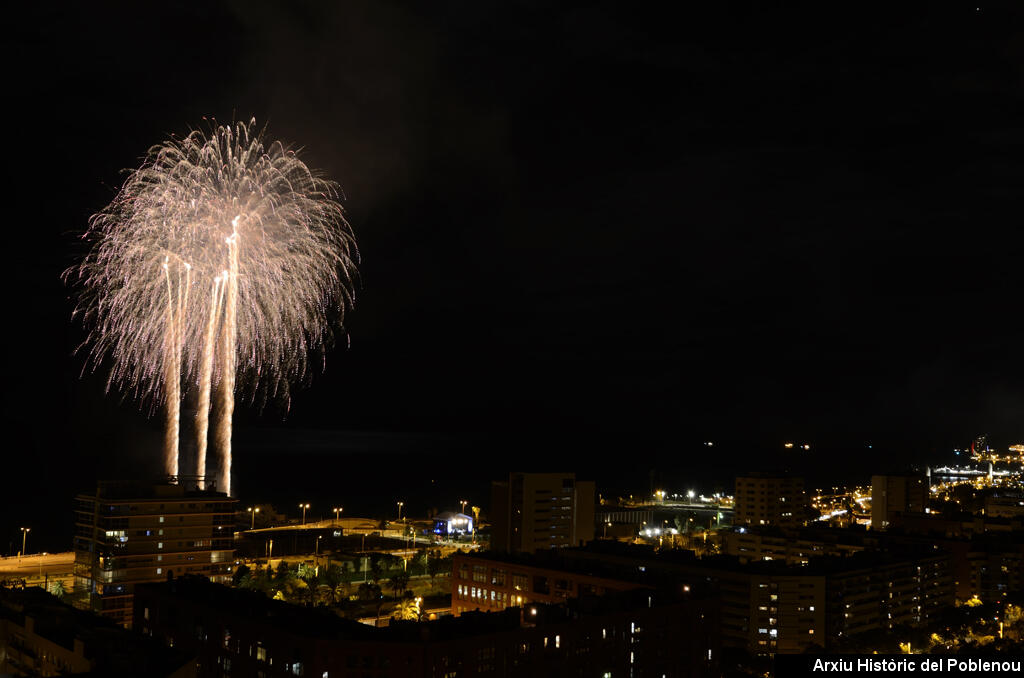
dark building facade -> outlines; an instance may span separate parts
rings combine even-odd
[[[533,678],[550,675],[699,677],[718,675],[718,654],[703,602],[658,592],[639,590],[569,601],[560,605],[536,605],[490,613],[471,613],[430,622],[392,622],[387,628],[376,628],[340,618],[326,610],[299,607],[271,600],[259,593],[216,585],[203,578],[187,577],[163,583],[139,585],[135,594],[136,628],[166,644],[198,654],[199,676],[358,678],[517,676]]]
[[[928,481],[926,477],[918,474],[905,473],[890,475],[872,475],[872,498],[871,525],[872,529],[886,529],[895,517],[901,514],[924,513],[928,503],[929,493]]]
[[[121,628],[110,620],[66,605],[40,588],[32,587],[21,590],[0,588],[0,677],[41,677],[85,674],[96,676],[134,678],[145,676],[149,678],[193,678],[197,675],[195,659],[179,649],[172,649]]]
[[[929,550],[896,554],[864,551],[843,557],[825,556],[813,559],[805,566],[793,566],[781,561],[741,562],[739,558],[728,556],[698,558],[686,550],[658,554],[645,548],[606,543],[595,544],[595,548],[565,550],[565,560],[602,563],[606,568],[617,564],[625,570],[640,570],[653,579],[671,578],[677,582],[697,587],[710,582],[716,587],[721,599],[720,621],[723,647],[741,647],[758,654],[799,653],[814,645],[827,648],[840,638],[873,630],[889,630],[901,624],[922,625],[954,604],[954,586],[949,554]]]
[[[736,477],[735,486],[734,524],[738,526],[763,526],[796,527],[803,523],[805,510],[805,496],[802,478],[758,473]]]
[[[551,604],[586,595],[604,595],[610,592],[652,587],[624,577],[619,573],[567,568],[562,560],[485,553],[481,555],[456,552],[452,560],[452,613],[457,616],[470,611],[495,611],[537,603]]]
[[[234,557],[233,534],[235,501],[224,494],[210,491],[189,490],[177,484],[100,483],[95,493],[78,495],[75,501],[75,570],[74,603],[78,607],[100,613],[127,627],[132,625],[132,593],[138,583],[160,581],[174,575],[198,574],[219,582],[230,580]]]
[[[529,553],[548,549],[578,546],[594,540],[595,516],[595,484],[591,481],[578,481],[573,473],[517,473],[510,473],[508,481],[492,482],[492,503],[490,517],[492,525],[491,549],[498,552]]]

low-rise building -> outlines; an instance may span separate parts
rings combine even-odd
[[[452,568],[452,611],[455,616],[472,611],[492,611],[538,603],[551,604],[588,595],[602,596],[610,592],[651,587],[638,581],[635,576],[625,577],[622,570],[607,570],[592,562],[570,569],[559,553],[517,554],[465,554],[453,553]]]
[[[233,675],[272,678],[311,676],[334,678],[393,678],[495,675],[530,678],[552,675],[630,676],[666,675],[690,678],[718,675],[718,648],[714,641],[713,607],[704,599],[662,591],[634,590],[569,600],[557,605],[534,604],[493,613],[470,612],[429,622],[393,622],[383,629],[340,618],[328,610],[299,607],[266,598],[263,594],[216,585],[204,578],[187,577],[160,584],[143,584],[136,589],[135,608],[138,630],[165,643],[197,654],[200,677]]]
[[[475,531],[472,516],[454,512],[447,511],[441,513],[434,517],[433,522],[433,532],[438,535],[447,537],[450,536],[471,534]]]
[[[741,562],[769,561],[773,560],[798,565],[806,565],[813,558],[823,556],[845,556],[868,549],[862,534],[848,530],[785,530],[778,528],[752,528],[721,531],[724,554],[738,557]]]

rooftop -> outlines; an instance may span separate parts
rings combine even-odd
[[[0,588],[0,619],[6,619],[23,628],[30,617],[34,633],[73,652],[76,640],[81,641],[85,658],[92,662],[94,675],[115,676],[132,676],[143,675],[156,677],[169,675],[187,663],[192,658],[178,651],[165,647],[152,639],[123,629],[111,620],[86,611],[75,609],[37,586],[23,589]]]
[[[377,628],[339,617],[328,609],[304,607],[270,599],[258,592],[232,588],[211,582],[205,577],[183,576],[167,582],[140,584],[135,591],[144,600],[148,594],[186,600],[205,606],[212,606],[224,614],[260,620],[285,632],[308,638],[331,640],[367,640],[383,642],[435,642],[515,630],[521,626],[521,612],[519,608],[509,608],[500,612],[468,612],[456,617],[443,617],[435,621],[420,622],[392,620],[388,627]],[[529,605],[538,612],[530,618],[537,626],[569,622],[582,616],[597,616],[622,610],[668,605],[680,601],[678,596],[644,590],[619,592],[570,600],[560,605]]]

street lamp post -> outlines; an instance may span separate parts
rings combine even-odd
[[[310,503],[301,503],[297,506],[302,509],[302,525],[305,525],[306,519],[306,512],[310,507]]]
[[[465,514],[466,504],[469,503],[465,500],[461,500],[460,502],[461,506],[461,512],[464,516]]]
[[[318,535],[316,539],[315,546],[315,558],[319,556],[319,545],[321,538],[322,540],[322,535]]]
[[[26,541],[27,533],[32,529],[27,527],[21,527],[22,537],[22,547],[21,554],[22,558],[26,552]]]
[[[402,518],[401,516],[402,512],[402,509],[404,505],[404,502],[400,501],[398,503],[397,501],[398,511],[398,521],[400,522]]]
[[[344,509],[339,507],[333,509],[335,524],[336,525],[340,517],[340,514],[343,510]]]
[[[254,528],[255,518],[257,513],[259,513],[260,509],[259,507],[250,507],[246,509],[251,515],[251,530],[255,529]]]

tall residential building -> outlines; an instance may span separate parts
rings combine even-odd
[[[779,475],[754,473],[736,478],[734,514],[734,525],[739,526],[755,525],[760,526],[797,527],[803,524],[805,509],[805,498],[802,478]]]
[[[136,583],[163,581],[173,575],[196,574],[221,583],[230,579],[234,557],[233,534],[236,501],[223,493],[185,489],[184,485],[102,482],[94,493],[78,495],[75,501],[75,571],[74,602],[76,607],[93,610],[127,627],[132,625],[132,597]]]
[[[545,549],[578,546],[594,539],[595,484],[591,481],[577,481],[574,473],[529,473],[513,472],[507,481],[492,482],[492,503],[491,512],[492,532],[491,549],[499,552],[534,552]]]
[[[871,525],[872,529],[885,529],[896,514],[915,513],[923,513],[927,505],[929,493],[927,479],[920,474],[907,473],[892,475],[872,475],[872,496]]]

